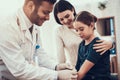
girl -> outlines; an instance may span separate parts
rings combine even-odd
[[[103,55],[100,55],[100,53],[95,51],[95,49],[93,49],[93,45],[95,44],[99,44],[99,43],[95,41],[100,40],[100,38],[95,35],[94,32],[95,27],[95,23],[97,20],[97,18],[93,15],[90,13],[86,11],[81,11],[83,12],[79,13],[75,20],[74,25],[74,27],[78,34],[83,40],[80,44],[79,47],[78,53],[78,57],[77,61],[76,68],[78,72],[78,80],[106,80],[110,80],[110,52],[108,49]]]

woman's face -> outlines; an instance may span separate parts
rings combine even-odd
[[[69,10],[64,10],[66,11],[60,12],[58,13],[57,16],[61,24],[64,25],[68,26],[68,27],[72,25],[73,24],[74,16],[74,9],[73,11]]]

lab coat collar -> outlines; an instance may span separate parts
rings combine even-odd
[[[23,8],[20,8],[18,11],[17,15],[19,24],[20,24],[21,30],[27,30],[28,29],[33,25],[26,15],[23,10]]]
[[[30,40],[32,44],[32,36],[29,30],[27,29],[25,32],[25,37],[29,40]]]
[[[35,45],[38,39],[38,26],[35,26],[34,24],[32,35],[33,41],[33,45]]]
[[[36,37],[38,33],[37,26],[33,26],[33,30],[32,35],[28,29],[25,31],[25,37],[32,42],[33,45],[35,45],[38,37]]]
[[[33,24],[32,24],[25,14],[22,8],[18,10],[17,15],[17,21],[19,28],[20,26],[21,31],[23,31],[25,35],[25,37],[33,43],[32,38],[32,36],[29,30],[30,26],[31,28]]]

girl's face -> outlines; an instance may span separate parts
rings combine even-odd
[[[58,13],[57,16],[61,24],[65,25],[69,27],[72,25],[73,25],[74,15],[74,9],[73,11],[69,10],[64,10],[66,11],[60,12]]]
[[[75,21],[74,23],[74,27],[77,33],[82,39],[87,40],[88,40],[93,33],[94,29],[93,31],[93,27],[92,22],[90,26],[87,25],[79,21]]]

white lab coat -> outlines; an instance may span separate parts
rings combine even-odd
[[[23,16],[26,16],[23,14],[23,10],[19,10],[14,16],[7,18],[4,22],[0,24],[0,56],[3,61],[8,69],[16,78],[16,79],[25,80],[56,80],[57,78],[57,71],[54,70],[56,65],[57,65],[57,62],[56,62],[46,55],[46,54],[42,48],[40,40],[40,35],[39,31],[38,26],[34,26],[32,36],[27,26],[25,25],[27,24],[23,18]],[[39,56],[38,55],[39,61],[39,66],[34,65],[32,64],[33,60],[33,55],[35,52],[35,50],[36,44],[40,45],[40,47],[37,51]],[[35,36],[38,35],[37,37]]]

